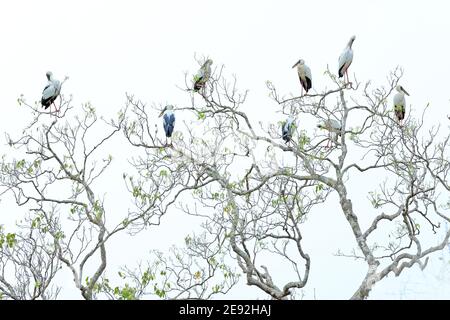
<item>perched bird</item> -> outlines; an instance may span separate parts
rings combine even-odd
[[[327,146],[329,146],[329,142],[331,138],[337,145],[337,140],[340,135],[341,137],[341,133],[342,127],[340,122],[334,119],[329,119],[320,124],[317,125],[318,128],[327,130],[330,134],[330,138],[327,143]]]
[[[53,75],[51,71],[48,71],[46,74],[48,81],[47,85],[46,86],[43,91],[41,101],[42,106],[46,109],[50,107],[51,104],[54,104],[54,102],[59,95],[61,89],[61,85],[60,81],[53,78]],[[56,105],[55,108],[56,110]]]
[[[282,139],[287,143],[291,141],[292,137],[294,122],[295,119],[291,116],[289,116],[287,120],[282,124]]]
[[[204,87],[207,82],[208,81],[211,74],[211,66],[213,62],[211,59],[207,59],[205,63],[202,66],[194,77],[194,91],[197,92]]]
[[[404,119],[405,115],[405,107],[406,105],[405,94],[409,96],[409,95],[406,91],[401,85],[397,85],[395,90],[399,91],[394,95],[393,99],[394,109],[395,115],[400,125],[402,125],[402,120]]]
[[[175,119],[175,115],[173,111],[173,106],[171,105],[167,105],[162,111],[160,115],[160,118],[163,114],[163,126],[166,137],[166,143],[167,145],[167,140],[172,137],[173,129],[174,131]]]
[[[299,78],[302,88],[302,94],[301,94],[303,97],[303,90],[305,90],[307,94],[309,89],[311,89],[312,85],[312,79],[311,72],[310,68],[306,65],[303,59],[300,59],[292,68],[296,67],[297,65],[297,70]]]
[[[338,62],[339,66],[339,70],[338,72],[339,78],[344,77],[344,82],[345,80],[344,73],[347,77],[347,83],[350,83],[348,75],[348,69],[352,62],[353,58],[353,54],[352,45],[355,39],[355,36],[352,36],[349,41],[347,45],[342,53],[339,57],[339,61]]]

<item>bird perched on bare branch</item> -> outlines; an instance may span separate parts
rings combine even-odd
[[[312,77],[310,68],[306,65],[304,60],[300,59],[292,68],[295,68],[297,65],[297,70],[299,78],[302,88],[302,94],[301,94],[303,97],[303,91],[304,89],[307,94],[309,89],[311,89],[312,85]]]
[[[394,95],[393,99],[394,109],[395,115],[400,125],[402,125],[402,122],[405,116],[406,109],[406,105],[405,94],[409,96],[409,94],[401,85],[397,85],[395,90],[399,91]]]
[[[59,95],[61,89],[61,85],[60,81],[53,78],[53,75],[51,71],[48,71],[46,74],[48,81],[47,85],[46,86],[43,91],[41,101],[42,106],[46,109],[50,107],[51,103],[55,106],[55,110],[57,111],[54,102]]]
[[[295,119],[293,118],[295,117],[289,116],[287,120],[282,124],[282,136],[283,140],[287,143],[291,141],[292,139],[293,129],[295,124],[294,123]]]
[[[162,111],[159,117],[163,116],[163,126],[166,137],[166,144],[168,144],[168,139],[171,138],[174,130],[175,120],[175,115],[173,111],[173,106],[169,105],[167,105]]]
[[[209,79],[211,74],[211,66],[213,62],[211,59],[207,59],[205,62],[194,77],[194,91],[197,92],[201,89],[204,88],[205,85]]]
[[[344,73],[347,77],[347,82],[345,83],[350,83],[348,75],[348,69],[352,62],[353,58],[353,54],[352,45],[355,39],[355,36],[352,36],[349,41],[347,45],[342,53],[339,57],[338,63],[339,65],[339,70],[338,72],[339,78],[344,77],[344,82],[345,80]]]
[[[337,140],[340,135],[341,137],[341,133],[342,127],[340,122],[334,119],[328,119],[322,123],[317,125],[318,128],[327,130],[330,134],[330,138],[327,143],[327,148],[329,145],[329,141],[332,140],[337,144]]]

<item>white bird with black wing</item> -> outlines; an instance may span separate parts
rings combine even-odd
[[[303,91],[304,89],[307,94],[309,89],[311,89],[312,85],[312,77],[310,68],[306,65],[304,60],[300,59],[292,68],[295,68],[297,65],[297,71],[302,88],[302,94],[301,94],[303,97]]]
[[[59,95],[60,93],[61,87],[61,83],[60,81],[53,78],[53,75],[51,71],[48,71],[46,74],[48,81],[48,82],[46,86],[43,91],[41,101],[42,106],[46,109],[48,109],[52,103],[55,107],[56,112],[57,111],[56,107],[54,104],[54,102]]]
[[[345,79],[344,75],[348,76],[347,77],[347,81],[346,83],[350,83],[348,75],[348,69],[351,64],[353,60],[353,54],[352,45],[355,39],[355,36],[352,36],[349,41],[347,45],[342,53],[339,57],[338,63],[339,65],[339,70],[338,72],[339,78],[344,77],[344,83]]]
[[[396,87],[397,93],[395,94],[393,98],[394,110],[395,115],[400,125],[402,125],[402,122],[405,117],[406,109],[406,103],[405,94],[409,96],[409,94],[401,85],[397,85]]]

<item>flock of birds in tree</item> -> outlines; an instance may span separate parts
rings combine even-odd
[[[55,111],[59,111],[54,103],[61,90],[61,82],[53,78],[53,74],[49,71],[46,75],[48,80],[47,84],[43,91],[41,102],[42,106],[47,110],[52,104],[55,108]],[[348,71],[353,59],[353,54],[352,45],[356,36],[352,36],[338,60],[339,67],[338,72],[339,78],[344,77],[344,82],[349,83]],[[304,60],[300,59],[292,68],[297,67],[297,71],[302,89],[301,96],[304,96],[303,89],[307,95],[312,86],[312,80],[311,69],[306,65]],[[198,92],[204,88],[211,75],[211,66],[213,63],[212,59],[207,59],[194,77],[193,91]],[[405,116],[405,105],[406,107],[405,94],[409,95],[403,87],[399,85],[395,88],[398,92],[393,96],[394,112],[400,126]],[[166,137],[166,145],[169,138],[171,139],[175,124],[175,116],[172,105],[168,105],[161,112],[160,117],[163,116],[163,126]],[[333,140],[337,140],[338,136],[341,136],[341,123],[333,119],[328,119],[321,124],[317,125],[318,128],[327,130],[334,135]],[[295,118],[291,115],[282,125],[282,139],[288,144],[292,139],[293,128],[295,123]]]

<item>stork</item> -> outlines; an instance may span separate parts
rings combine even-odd
[[[323,129],[329,131],[330,136],[328,141],[327,144],[327,148],[329,145],[329,141],[332,140],[337,144],[338,137],[342,135],[341,134],[342,127],[340,122],[334,119],[329,119],[327,120],[326,120],[322,123],[317,125],[318,128]]]
[[[209,79],[211,74],[211,66],[213,62],[211,59],[207,59],[205,62],[194,77],[194,91],[197,92],[201,89],[204,88],[205,85]]]
[[[312,79],[311,72],[310,68],[306,65],[304,60],[300,59],[292,68],[295,68],[297,65],[297,71],[302,88],[302,94],[301,94],[303,97],[303,91],[304,89],[307,95],[309,89],[311,89],[312,85]]]
[[[52,104],[55,106],[55,110],[58,111],[54,103],[54,102],[59,95],[61,89],[61,85],[60,81],[53,78],[53,75],[51,71],[47,71],[46,75],[48,82],[42,93],[41,103],[44,108],[44,109],[48,109]]]
[[[173,106],[171,105],[167,105],[162,111],[159,117],[163,116],[163,126],[166,137],[166,145],[168,145],[168,139],[172,137],[173,132],[175,123],[175,115],[173,111]],[[173,145],[171,141],[170,146]]]
[[[397,85],[395,90],[399,91],[394,95],[393,99],[394,109],[395,115],[401,127],[403,120],[405,116],[406,106],[405,94],[409,96],[409,94],[401,85]]]
[[[295,120],[293,116],[289,116],[287,120],[282,124],[282,138],[286,143],[286,144],[290,142],[292,138],[294,123]]]
[[[347,82],[345,83],[350,83],[348,75],[348,69],[352,62],[353,58],[353,54],[352,45],[355,39],[355,36],[352,36],[344,50],[339,57],[339,61],[338,62],[339,66],[339,70],[338,72],[339,78],[344,77],[344,83],[345,81],[344,73],[347,77]]]

